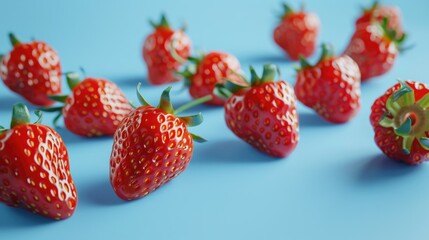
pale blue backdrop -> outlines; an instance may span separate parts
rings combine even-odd
[[[57,222],[20,210],[0,205],[0,239],[214,239],[375,239],[404,239],[423,240],[429,237],[429,163],[414,168],[394,162],[383,156],[373,142],[373,132],[368,120],[372,102],[399,78],[428,82],[427,74],[429,5],[427,1],[385,1],[397,5],[402,9],[405,28],[410,34],[409,43],[415,47],[399,57],[393,70],[384,76],[365,83],[362,87],[362,108],[357,117],[347,124],[337,125],[326,123],[302,105],[298,105],[301,139],[294,153],[285,159],[273,159],[258,152],[234,136],[225,126],[222,108],[201,106],[194,111],[203,111],[205,122],[192,130],[210,141],[203,144],[196,144],[194,156],[187,170],[174,180],[143,199],[126,203],[115,196],[109,181],[109,159],[113,138],[88,139],[77,137],[62,128],[58,129],[69,149],[71,170],[78,191],[79,201],[75,215],[68,220]],[[246,70],[250,63],[260,70],[264,63],[277,63],[282,71],[282,78],[291,83],[295,81],[293,63],[287,61],[271,39],[271,33],[277,21],[276,16],[281,10],[279,0],[249,1],[242,0],[192,1],[165,0],[151,1],[59,1],[49,0],[27,1],[2,1],[0,19],[0,52],[8,52],[11,48],[6,35],[12,30],[24,41],[34,38],[49,42],[59,53],[64,72],[84,67],[88,75],[108,78],[120,85],[130,99],[136,100],[134,90],[138,81],[145,82],[146,70],[142,62],[141,47],[144,37],[151,32],[148,19],[158,20],[161,12],[166,13],[175,28],[187,21],[188,33],[197,49],[226,51],[236,55]],[[371,1],[306,0],[307,8],[319,15],[322,25],[320,40],[333,43],[339,53],[344,49],[354,29],[354,19],[360,14],[360,7],[370,5]],[[9,124],[11,106],[22,99],[0,84],[0,124]],[[164,87],[154,87],[144,84],[142,91],[154,105]],[[179,104],[190,100],[189,93],[176,91],[171,94],[174,101]],[[45,114],[44,123],[51,124],[52,115]],[[300,1],[292,1],[292,6],[300,6]],[[175,84],[174,89],[178,90],[181,84]]]

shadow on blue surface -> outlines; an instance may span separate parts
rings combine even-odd
[[[96,205],[118,205],[123,204],[128,202],[120,199],[115,193],[110,183],[109,178],[106,178],[101,180],[92,182],[87,185],[87,187],[79,191],[79,201],[86,202]]]
[[[323,127],[336,126],[336,124],[330,123],[323,119],[314,112],[302,112],[304,113],[299,113],[299,123],[300,127]]]
[[[20,102],[23,103],[29,107],[32,105],[24,99],[24,98],[19,97],[18,95],[8,95],[6,96],[0,96],[0,108],[5,109],[10,109],[10,112],[12,112],[12,106],[15,104]]]
[[[197,156],[205,156],[202,158],[194,159],[192,164],[204,164],[211,163],[209,164],[229,163],[233,164],[242,163],[265,163],[270,162],[281,161],[283,158],[278,158],[272,157],[259,151],[252,147],[250,145],[239,139],[232,140],[228,139],[224,141],[210,141],[210,144],[205,144],[205,147],[198,148],[198,152]]]
[[[59,126],[61,127],[56,127],[55,129],[60,135],[63,139],[63,140],[66,144],[77,143],[84,143],[87,141],[93,141],[102,140],[100,141],[106,140],[113,139],[113,136],[105,136],[88,138],[86,137],[82,137],[71,132],[63,126]]]
[[[359,169],[357,180],[362,183],[370,183],[397,178],[419,171],[423,167],[408,165],[404,163],[390,159],[390,158],[381,153],[368,160],[361,169]]]
[[[33,227],[37,227],[41,225],[51,224],[61,222],[54,220],[35,214],[31,213],[31,212],[21,208],[17,208],[7,207],[3,204],[2,207],[8,208],[7,211],[11,211],[10,215],[13,215],[13,217],[3,217],[5,216],[0,217],[0,234],[4,230],[10,230],[16,228],[20,229],[28,227],[29,228]],[[10,214],[5,214],[8,215]]]
[[[110,79],[118,85],[121,86],[128,86],[136,87],[139,82],[141,82],[142,86],[151,86],[148,81],[146,76],[144,74],[133,76],[131,76],[117,77]]]
[[[286,63],[290,63],[294,62],[292,61],[285,55],[278,54],[274,55],[269,54],[265,55],[257,54],[259,55],[249,55],[241,57],[240,55],[241,61],[241,62],[245,64],[251,63],[252,64],[270,64],[268,63],[276,64]]]

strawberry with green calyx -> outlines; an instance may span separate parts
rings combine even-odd
[[[174,82],[180,80],[179,76],[175,75],[175,72],[182,66],[183,62],[177,60],[172,54],[173,51],[180,58],[185,59],[189,56],[191,48],[191,42],[188,36],[184,32],[184,28],[177,30],[171,28],[164,14],[162,15],[159,25],[151,21],[151,24],[154,29],[154,32],[147,36],[144,42],[142,52],[144,60],[147,66],[148,78],[149,83],[156,85],[164,84]]]
[[[316,14],[306,12],[303,7],[300,11],[295,11],[287,4],[283,3],[284,12],[280,22],[274,30],[273,35],[274,40],[279,47],[286,53],[291,60],[298,60],[300,55],[307,57],[311,56],[315,52],[320,26],[320,21]]]
[[[39,118],[34,124],[30,122],[30,115],[27,108],[24,104],[18,103],[13,106],[11,129],[6,129],[0,126],[0,201],[9,206],[23,208],[34,213],[50,218],[58,220],[69,218],[74,213],[78,199],[76,189],[70,172],[68,154],[67,150],[62,139],[59,134],[49,127],[41,124],[41,112],[36,110],[36,114]]]
[[[328,121],[335,123],[343,123],[349,121],[352,117],[356,115],[360,108],[360,73],[358,65],[347,55],[334,56],[332,48],[326,44],[322,44],[322,53],[319,61],[313,66],[308,63],[306,59],[301,58],[301,68],[297,70],[297,80],[294,87],[298,100],[308,107],[313,109],[323,118]]]
[[[91,137],[109,135],[113,135],[120,122],[132,109],[125,95],[119,87],[114,83],[108,80],[100,78],[87,77],[82,81],[77,73],[66,73],[67,84],[72,92],[70,95],[54,95],[49,97],[54,100],[65,104],[64,106],[45,109],[41,109],[50,112],[59,112],[54,121],[55,126],[58,119],[63,115],[65,127],[72,132],[78,135],[86,137]]]
[[[251,82],[244,85],[238,85],[229,81],[224,85],[217,85],[215,90],[216,94],[228,99],[224,106],[225,110],[225,120],[228,127],[234,134],[255,148],[271,156],[278,157],[287,157],[295,148],[299,139],[299,132],[298,115],[296,109],[296,97],[293,88],[286,82],[282,80],[274,82],[274,79],[278,70],[275,65],[269,64],[264,66],[262,77],[258,76],[253,67],[250,67],[251,77]]]
[[[389,19],[388,24],[388,28],[395,30],[399,37],[403,32],[401,14],[399,8],[395,6],[381,5],[378,1],[374,1],[371,7],[367,8],[364,8],[362,14],[357,18],[356,23],[356,28],[364,28],[371,24],[375,21],[381,23],[382,23],[383,19],[385,18]]]
[[[210,96],[203,97],[176,109],[176,111],[171,104],[169,94],[171,87],[163,91],[160,102],[157,107],[151,106],[143,97],[139,92],[140,84],[137,87],[137,96],[142,105],[134,110],[124,118],[115,133],[110,162],[110,178],[111,184],[116,194],[123,200],[133,200],[138,198],[142,198],[177,176],[185,170],[191,160],[193,152],[193,141],[201,142],[206,141],[202,138],[189,132],[187,128],[198,125],[203,121],[201,113],[191,116],[177,116],[175,115],[195,105],[211,99]]]
[[[35,41],[28,43],[22,43],[14,34],[10,33],[9,36],[13,48],[7,55],[0,55],[0,77],[8,88],[20,95],[33,104],[39,106],[51,106],[54,102],[47,96],[61,93],[61,69],[59,57],[56,51],[44,42],[39,41]]]
[[[412,81],[400,82],[391,88],[383,95],[377,99],[372,106],[372,110],[370,120],[375,132],[375,141],[378,147],[390,158],[414,165],[429,160],[429,87],[421,83]]]
[[[211,105],[222,105],[225,103],[225,99],[219,97],[213,94],[213,90],[217,84],[224,84],[226,78],[238,84],[244,84],[243,79],[238,75],[242,71],[238,60],[234,55],[224,52],[214,51],[195,57],[188,57],[188,63],[184,71],[176,73],[185,78],[185,85],[189,88],[189,92],[193,99],[197,99],[204,96],[211,95],[213,99],[205,103]]]
[[[405,40],[406,35],[405,33],[398,37],[396,31],[388,28],[388,19],[385,18],[382,23],[374,22],[366,28],[358,28],[352,37],[345,51],[345,54],[351,57],[359,66],[361,73],[361,80],[365,81],[373,77],[381,76],[390,70],[393,66],[398,53],[403,49],[402,46]]]

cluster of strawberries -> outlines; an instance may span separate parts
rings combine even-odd
[[[274,31],[274,40],[284,50],[291,60],[300,60],[296,83],[294,87],[282,80],[274,81],[278,70],[276,66],[271,64],[264,65],[261,77],[250,66],[250,82],[243,77],[239,61],[231,54],[213,51],[199,56],[190,56],[191,42],[182,29],[176,30],[172,29],[163,15],[159,24],[151,22],[155,30],[146,38],[143,48],[143,56],[148,68],[148,81],[153,84],[168,84],[184,78],[194,101],[174,109],[170,101],[170,87],[164,90],[156,107],[150,105],[141,94],[137,85],[137,95],[142,107],[132,106],[117,85],[110,81],[98,78],[87,78],[81,81],[77,73],[65,73],[66,79],[71,92],[70,96],[61,94],[61,69],[58,54],[44,42],[21,43],[13,34],[9,35],[14,48],[8,55],[1,56],[0,75],[5,85],[44,111],[58,113],[54,123],[62,116],[67,129],[80,136],[91,137],[114,134],[110,163],[110,180],[115,193],[124,200],[131,200],[143,197],[177,176],[186,169],[192,157],[193,141],[204,142],[203,138],[189,132],[187,127],[195,126],[203,122],[201,113],[191,116],[179,116],[182,111],[201,103],[223,106],[225,110],[225,122],[232,132],[258,150],[275,157],[286,157],[294,150],[299,140],[299,122],[295,104],[297,100],[316,111],[321,117],[332,123],[345,123],[356,115],[360,108],[360,84],[364,81],[387,72],[393,65],[405,36],[402,30],[399,12],[396,8],[374,4],[356,22],[356,30],[344,54],[335,57],[331,46],[322,43],[322,53],[319,61],[312,65],[304,58],[314,54],[320,24],[317,16],[303,10],[295,12],[285,4],[281,22]],[[0,201],[11,206],[24,208],[41,215],[55,219],[65,219],[72,215],[77,205],[78,197],[70,172],[67,150],[59,134],[50,127],[40,124],[41,112],[35,111],[39,119],[33,124],[25,104],[19,103],[13,106],[11,129],[0,127]],[[411,164],[418,164],[429,159],[429,88],[423,84],[411,81],[404,81],[395,85],[374,102],[370,119],[375,132],[375,142],[387,156]],[[61,102],[63,106],[50,108],[55,102]]]

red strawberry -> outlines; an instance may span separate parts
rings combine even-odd
[[[0,76],[7,87],[20,95],[33,104],[40,106],[51,106],[54,102],[47,96],[61,93],[61,68],[58,54],[47,43],[36,41],[29,43],[21,43],[12,33],[9,36],[14,49],[4,56],[0,56]]]
[[[393,159],[402,161],[408,164],[419,164],[425,161],[429,160],[429,86],[419,82],[410,81],[401,82],[388,89],[385,94],[375,100],[371,109],[370,121],[373,127],[375,134],[374,138],[377,145],[387,156]]]
[[[296,12],[291,9],[287,4],[283,4],[284,12],[281,21],[274,31],[273,36],[274,40],[278,46],[282,48],[291,60],[298,60],[300,55],[307,57],[311,56],[315,50],[320,27],[320,22],[316,14],[306,12],[302,9]]]
[[[356,28],[366,27],[374,21],[378,21],[376,22],[382,23],[384,18],[389,18],[388,25],[388,29],[392,29],[396,31],[397,34],[402,35],[403,31],[402,27],[402,23],[400,10],[398,7],[394,6],[380,5],[376,0],[371,7],[365,9],[360,17],[356,21]]]
[[[219,85],[216,87],[217,94],[229,97],[225,105],[225,120],[228,127],[234,134],[257,149],[272,156],[279,157],[284,157],[289,155],[295,148],[298,142],[299,138],[298,116],[296,110],[296,97],[292,88],[289,84],[282,80],[273,82],[277,69],[275,65],[265,65],[262,77],[260,78],[252,67],[250,67],[251,75],[251,85],[241,86],[229,82],[223,87]]]
[[[245,84],[242,78],[238,75],[241,71],[240,63],[236,57],[227,53],[214,51],[198,57],[190,57],[189,59],[190,63],[184,72],[178,73],[185,77],[189,88],[190,95],[195,99],[205,96],[212,95],[212,99],[205,104],[216,105],[223,105],[226,100],[215,95],[214,95],[213,91],[216,85],[225,83],[225,77],[238,84]]]
[[[113,135],[119,124],[122,120],[132,109],[126,97],[119,87],[114,83],[105,79],[88,77],[81,82],[77,73],[68,73],[66,75],[69,87],[72,91],[72,95],[55,95],[50,97],[60,102],[64,103],[65,106],[42,110],[49,111],[60,111],[60,113],[55,119],[54,124],[62,114],[64,117],[64,122],[67,129],[76,134],[81,136],[90,137],[108,135]]]
[[[361,80],[365,81],[373,77],[382,75],[389,71],[393,66],[396,58],[400,50],[401,45],[405,39],[405,34],[398,38],[395,30],[389,30],[387,27],[387,19],[385,19],[382,24],[376,22],[363,28],[358,28],[352,37],[346,50],[345,49],[345,54],[349,55],[359,66],[361,73]]]
[[[301,60],[301,69],[298,70],[297,79],[294,89],[298,100],[308,107],[312,108],[322,117],[328,121],[335,123],[342,123],[346,122],[356,115],[360,108],[360,73],[358,65],[348,55],[334,56],[332,50],[328,48],[328,45],[324,44],[322,46],[323,51],[320,59],[316,65],[312,66],[303,58]]]
[[[161,100],[157,108],[148,104],[140,94],[138,85],[137,89],[139,100],[144,105],[136,109],[123,119],[114,136],[114,141],[110,161],[110,179],[113,189],[119,197],[125,200],[132,200],[143,197],[155,190],[177,176],[186,169],[192,157],[193,149],[193,139],[197,141],[203,141],[203,139],[187,131],[187,126],[196,126],[202,122],[202,117],[201,113],[193,116],[179,117],[174,115],[198,102],[210,99],[208,98],[200,99],[189,105],[174,110],[170,102],[169,94],[171,87],[167,88],[162,94]]]
[[[175,30],[171,28],[165,16],[162,14],[160,24],[151,23],[155,30],[155,31],[148,36],[145,41],[143,47],[143,56],[147,65],[149,82],[156,85],[174,82],[179,80],[179,77],[174,73],[179,69],[183,62],[176,60],[179,59],[186,59],[189,55],[191,42],[187,35],[185,34],[183,29]]]
[[[30,116],[27,107],[23,104],[19,104],[14,105],[12,118],[11,129],[0,128],[0,202],[13,207],[20,207],[49,218],[59,220],[68,218],[74,213],[78,199],[76,189],[70,173],[68,155],[67,150],[59,134],[47,126],[40,124],[41,112],[36,112],[40,119],[34,124],[30,124]]]

